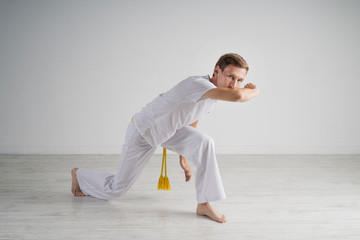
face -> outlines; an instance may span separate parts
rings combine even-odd
[[[246,69],[245,68],[237,67],[232,65],[228,65],[223,72],[219,66],[216,66],[214,72],[214,80],[216,87],[235,88],[239,88],[241,84],[244,80],[247,73]]]

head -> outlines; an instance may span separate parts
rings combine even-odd
[[[213,76],[211,81],[215,86],[220,87],[233,88],[240,87],[240,85],[244,80],[247,73],[249,69],[249,67],[245,60],[239,55],[234,53],[229,53],[220,57],[218,61],[215,66]]]

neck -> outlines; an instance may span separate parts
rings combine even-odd
[[[213,77],[211,77],[210,80],[211,84],[212,82],[217,88],[217,83],[215,78]]]

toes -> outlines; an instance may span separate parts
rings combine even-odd
[[[79,191],[76,191],[74,195],[78,197],[82,197],[85,196],[83,192]]]
[[[219,215],[216,220],[217,222],[222,223],[226,222],[226,219],[224,215]]]

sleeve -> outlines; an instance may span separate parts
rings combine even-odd
[[[216,88],[216,86],[209,81],[209,80],[205,78],[200,77],[198,78],[192,79],[189,83],[187,87],[187,91],[185,96],[186,100],[190,101],[195,102],[199,101],[204,94],[208,91],[213,88]]]

